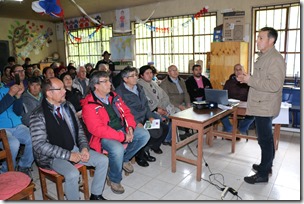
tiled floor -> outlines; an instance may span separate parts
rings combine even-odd
[[[301,141],[299,131],[295,132],[281,131],[281,136],[279,146],[275,156],[272,175],[267,183],[251,185],[244,182],[243,177],[253,174],[251,167],[253,163],[259,163],[260,159],[260,149],[257,141],[251,140],[247,142],[244,138],[236,144],[236,153],[231,153],[231,141],[219,139],[214,139],[213,148],[203,144],[203,156],[211,171],[203,164],[202,178],[208,180],[210,173],[221,173],[211,177],[212,181],[221,186],[219,182],[231,187],[238,191],[239,198],[229,193],[222,200],[236,200],[241,198],[243,200],[300,200],[301,193],[300,184],[301,180],[300,171],[300,145]],[[196,181],[196,168],[192,165],[182,162],[177,161],[177,172],[171,173],[171,148],[168,146],[162,146],[163,154],[157,156],[154,152],[150,153],[157,158],[157,162],[150,162],[150,167],[141,167],[134,163],[135,172],[128,176],[123,176],[122,184],[125,189],[125,193],[120,195],[113,193],[107,184],[104,190],[103,196],[110,200],[221,200],[221,191],[214,186],[203,180],[199,182]],[[42,200],[39,178],[37,168],[34,164],[34,181],[36,185],[35,195],[37,200]],[[196,152],[197,141],[195,141],[188,146],[178,151],[179,153],[194,158],[190,150]],[[54,185],[49,184],[51,193],[55,195],[56,190]],[[89,179],[91,184],[92,178]],[[254,132],[249,133],[254,135]]]

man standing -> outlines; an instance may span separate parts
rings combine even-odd
[[[275,153],[272,130],[272,119],[278,115],[280,111],[282,96],[282,90],[286,72],[286,68],[284,60],[281,54],[276,50],[274,45],[276,42],[278,35],[277,31],[270,27],[264,27],[259,32],[257,39],[257,47],[260,51],[259,56],[255,62],[253,75],[245,74],[238,76],[237,80],[243,83],[247,83],[249,87],[249,91],[247,103],[247,108],[246,115],[253,115],[255,118],[256,130],[259,144],[261,149],[261,160],[260,164],[253,164],[252,169],[258,172],[252,176],[244,177],[245,182],[252,184],[263,182],[268,182],[268,174],[272,172],[272,166]]]
[[[98,69],[99,65],[99,64],[103,63],[104,64],[108,64],[109,66],[109,68],[112,74],[115,70],[115,65],[110,59],[111,53],[107,52],[109,51],[104,51],[104,53],[102,55],[103,59],[97,62],[96,67],[95,65],[95,69]]]
[[[39,167],[50,169],[55,171],[64,176],[65,180],[64,186],[65,194],[68,200],[79,200],[79,187],[78,183],[79,179],[79,170],[73,165],[76,163],[82,164],[86,166],[95,166],[95,173],[92,183],[90,200],[105,200],[102,195],[106,178],[106,175],[108,167],[108,158],[105,156],[90,149],[82,127],[76,115],[75,110],[72,104],[64,99],[66,91],[62,82],[62,81],[54,77],[47,80],[42,85],[42,92],[45,97],[39,107],[34,110],[30,118],[30,129],[32,137],[34,156],[36,162]]]
[[[88,83],[89,85],[89,80],[86,76],[87,72],[85,67],[83,66],[79,66],[78,69],[77,75],[73,81],[73,87],[76,88],[81,91],[81,92],[83,96],[84,97],[85,97],[89,90]]]
[[[195,64],[192,68],[193,76],[191,76],[185,81],[188,93],[189,93],[191,102],[196,101],[201,101],[205,100],[205,96],[204,89],[207,88],[213,89],[212,88],[212,86],[209,80],[209,79],[202,75],[202,69],[201,65]]]
[[[90,140],[90,147],[100,153],[101,153],[103,149],[107,151],[109,160],[109,171],[108,173],[111,190],[115,193],[120,194],[124,193],[124,189],[121,184],[122,176],[122,169],[131,174],[134,170],[130,160],[143,146],[145,146],[150,138],[149,132],[143,128],[137,127],[133,116],[130,110],[119,95],[111,90],[111,83],[109,77],[109,73],[104,71],[95,71],[90,78],[89,85],[91,92],[83,99],[82,104],[83,107],[82,112],[83,120],[92,136]],[[125,150],[124,146],[127,146]]]

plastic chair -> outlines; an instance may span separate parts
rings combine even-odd
[[[0,196],[0,200],[20,200],[24,199],[31,200],[35,200],[34,190],[35,186],[35,184],[31,182],[31,178],[27,175],[21,172],[14,171],[13,162],[11,153],[7,137],[6,132],[3,128],[1,131],[0,129],[0,142],[2,142],[3,146],[3,150],[0,151],[0,160],[5,160],[7,164],[8,170],[9,171],[1,174],[0,175],[0,190],[1,188]]]

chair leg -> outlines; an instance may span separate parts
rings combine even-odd
[[[47,190],[46,179],[45,175],[40,171],[42,170],[38,170],[39,172],[40,181],[42,194],[43,198],[43,200],[49,200],[47,196],[46,196],[48,192]]]
[[[81,171],[82,179],[82,185],[84,197],[85,200],[89,200],[89,192],[88,177],[87,170],[86,166],[81,166],[83,167],[79,168],[80,173]]]
[[[60,176],[56,178],[56,182],[54,183],[56,183],[56,187],[57,191],[58,200],[64,200],[64,196],[63,183],[63,178],[64,180],[63,176]]]
[[[89,171],[90,177],[94,177],[95,168],[94,170],[94,168],[90,168]]]

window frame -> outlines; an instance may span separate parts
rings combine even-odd
[[[256,38],[259,31],[257,28],[258,27],[258,23],[261,24],[261,22],[258,22],[259,12],[264,11],[271,13],[271,12],[275,13],[275,10],[279,11],[281,9],[286,9],[285,18],[284,17],[285,23],[279,28],[273,25],[275,24],[274,20],[272,25],[266,25],[272,27],[278,31],[278,37],[277,41],[275,45],[276,49],[281,53],[286,63],[286,74],[285,78],[288,80],[293,79],[297,71],[300,75],[300,56],[301,55],[300,46],[299,47],[298,52],[296,42],[295,45],[294,51],[290,51],[288,46],[293,40],[289,38],[290,32],[296,32],[296,40],[299,45],[301,36],[300,35],[301,26],[300,23],[300,2],[296,2],[292,3],[288,3],[271,5],[263,6],[252,7],[252,27],[253,31],[252,44],[252,59],[251,63],[253,68],[255,59],[256,59],[258,51],[256,47]],[[299,8],[297,26],[294,28],[290,28],[290,20],[294,20],[291,15],[290,8],[298,6]],[[288,66],[289,64],[288,59],[288,55],[294,55],[293,62],[293,66],[292,68]],[[281,11],[281,16],[283,12],[285,12]],[[299,62],[295,61],[298,59]],[[265,26],[260,26],[261,28]],[[254,70],[252,68],[251,72]],[[272,18],[276,19],[275,17]],[[267,18],[266,21],[267,24]],[[298,58],[297,57],[298,54]]]

